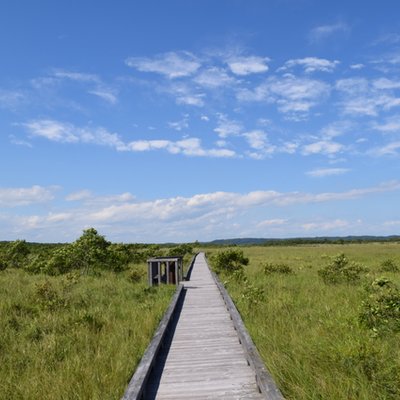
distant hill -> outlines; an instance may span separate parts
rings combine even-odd
[[[400,235],[384,236],[371,236],[365,235],[363,236],[350,236],[342,237],[338,236],[332,237],[311,237],[289,238],[277,239],[279,238],[243,238],[219,239],[208,242],[202,242],[201,245],[219,246],[246,245],[289,245],[312,244],[335,243],[337,244],[346,243],[379,242],[400,241]]]

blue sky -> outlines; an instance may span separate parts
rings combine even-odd
[[[400,226],[400,3],[396,1],[247,0],[159,1],[17,1],[3,1],[0,7],[0,240],[24,239],[49,242],[74,240],[85,228],[93,226],[110,240],[132,242],[192,241],[234,237],[280,237],[367,234],[380,235],[399,234]]]

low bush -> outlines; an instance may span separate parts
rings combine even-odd
[[[248,308],[256,305],[264,301],[265,297],[264,290],[260,287],[259,287],[247,282],[245,282],[245,286],[243,291],[242,298],[247,304]]]
[[[128,280],[134,283],[140,282],[143,278],[145,275],[145,271],[136,266],[131,266],[131,268],[129,270],[128,276]]]
[[[377,333],[394,332],[400,332],[400,290],[393,282],[386,278],[377,278],[370,285],[366,286],[365,291],[366,298],[362,303],[362,308],[359,317],[361,324]]]
[[[380,270],[383,272],[399,272],[400,270],[399,266],[396,264],[394,260],[390,259],[385,259],[380,265]]]
[[[266,263],[262,265],[262,266],[264,274],[280,273],[281,274],[289,274],[293,273],[293,269],[289,266],[287,264],[281,263],[276,264],[270,263]]]
[[[368,272],[367,268],[358,263],[351,261],[351,263],[343,253],[342,253],[336,256],[332,259],[331,263],[326,266],[318,271],[318,273],[322,279],[326,284],[354,283],[356,283],[359,281],[363,273]]]
[[[245,257],[241,249],[230,249],[222,251],[216,253],[213,257],[214,265],[215,269],[219,272],[226,272],[231,273],[235,271],[243,269],[243,267],[249,263],[249,258]]]

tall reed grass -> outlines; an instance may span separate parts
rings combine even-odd
[[[148,288],[143,280],[136,283],[129,279],[128,273],[103,272],[86,276],[75,273],[59,276],[31,275],[22,270],[9,269],[0,272],[0,400],[20,400],[89,399],[94,400],[119,399],[168,305],[175,287],[165,286],[156,289]]]
[[[400,265],[400,244],[395,243],[333,245],[317,245],[282,247],[241,247],[251,262],[244,269],[244,276],[220,275],[238,308],[250,333],[266,364],[287,399],[298,400],[322,399],[327,400],[353,400],[400,399],[400,332],[379,333],[363,326],[359,321],[363,302],[368,294],[366,288],[375,279],[383,275],[400,287],[400,274],[395,272],[382,272],[380,266],[388,257]],[[366,266],[368,270],[357,282],[328,285],[323,282],[318,273],[337,253],[345,253],[349,259]],[[266,263],[280,266],[280,268],[265,268]]]

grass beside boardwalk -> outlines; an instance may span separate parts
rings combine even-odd
[[[89,399],[94,400],[119,399],[151,338],[169,302],[175,287],[165,285],[156,289],[149,289],[144,281],[134,284],[126,273],[100,272],[94,275],[82,275],[78,272],[58,276],[32,275],[20,269],[8,269],[0,272],[0,398],[4,400]]]
[[[241,247],[251,262],[245,268],[245,277],[221,275],[244,320],[245,324],[271,373],[287,399],[297,400],[308,399],[338,400],[361,399],[400,399],[400,334],[395,332],[380,333],[362,326],[359,320],[362,304],[369,297],[366,289],[374,279],[384,276],[400,286],[400,273],[379,271],[381,262],[390,258],[400,265],[400,243],[369,243],[367,244],[281,246],[261,247]],[[342,252],[350,259],[361,263],[370,269],[358,283],[324,284],[317,271],[330,262],[331,257]],[[292,269],[294,273],[265,273],[262,263],[285,264]]]

